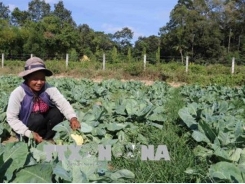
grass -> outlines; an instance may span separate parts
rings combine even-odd
[[[67,68],[64,61],[60,60],[61,61],[46,61],[47,68],[53,71],[54,75],[58,75],[67,76],[78,78],[84,78],[93,79],[97,78],[104,79],[108,79],[112,78],[121,80],[123,79],[127,80],[131,79],[138,80],[156,80],[168,82],[179,82],[189,84],[193,84],[195,83],[201,85],[218,84],[232,86],[236,86],[243,85],[245,81],[245,72],[244,74],[245,66],[235,66],[235,72],[232,76],[231,71],[231,67],[223,65],[218,64],[208,65],[200,65],[192,63],[189,66],[188,73],[186,73],[184,64],[179,63],[175,62],[156,64],[158,65],[147,64],[145,70],[143,68],[143,64],[139,62],[125,63],[106,63],[106,67],[104,71],[102,68],[102,63],[94,61],[86,62],[70,62]],[[0,75],[12,74],[16,75],[23,70],[24,65],[24,61],[10,61],[6,60],[4,68],[0,68]]]
[[[178,118],[178,110],[184,106],[184,102],[182,98],[179,93],[180,88],[173,88],[171,92],[172,96],[168,101],[166,107],[166,116],[170,117],[164,124],[163,129],[159,129],[152,126],[146,126],[142,125],[141,131],[140,133],[148,136],[149,141],[149,145],[155,145],[155,149],[159,145],[166,145],[170,156],[170,162],[163,159],[159,161],[142,161],[139,156],[137,159],[128,160],[121,158],[113,158],[112,165],[117,168],[125,168],[130,170],[135,173],[135,178],[129,182],[152,183],[156,183],[160,182],[165,183],[169,182],[173,183],[192,182],[202,182],[206,180],[206,173],[208,173],[208,164],[204,160],[200,160],[196,158],[192,150],[196,144],[189,136],[186,136],[187,129],[180,124]],[[195,175],[188,174],[184,172],[189,168],[193,168],[192,169],[199,172]]]

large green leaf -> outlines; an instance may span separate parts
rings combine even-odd
[[[210,149],[205,148],[200,145],[198,145],[198,146],[194,148],[193,153],[194,151],[195,156],[206,157],[211,156],[213,153],[214,152]]]
[[[62,165],[64,169],[65,166],[65,170],[62,170],[62,168],[56,168],[55,173],[58,176],[69,181],[70,179],[74,183],[87,183],[91,181],[89,180],[98,180],[102,179],[97,175],[97,171],[103,172],[107,171],[108,163],[105,161],[98,161],[97,157],[93,154],[87,153],[82,155],[84,156],[79,160],[69,160],[65,157],[62,161]]]
[[[189,111],[190,111],[190,109],[194,110],[192,109],[194,108],[190,108],[187,107],[180,109],[178,113],[180,117],[186,125],[190,128],[196,128],[197,123],[195,119]]]
[[[103,107],[106,109],[107,113],[112,114],[112,113],[114,110],[115,106],[115,102],[112,102],[105,99],[103,102]],[[119,112],[121,112],[120,110]]]
[[[52,175],[53,171],[52,166],[48,163],[43,163],[35,165],[26,167],[25,167],[18,172],[17,171],[16,178],[12,181],[15,183],[52,183]]]
[[[220,161],[231,161],[231,156],[230,158],[229,152],[216,145],[213,144],[212,146],[214,150],[214,155],[218,156],[216,157],[219,158]]]
[[[68,120],[66,120],[58,124],[54,127],[53,128],[54,131],[60,132],[64,132],[69,135],[70,133],[71,135],[72,130],[70,126],[70,122],[69,124]]]
[[[93,128],[92,133],[92,135],[97,136],[97,135],[100,136],[104,136],[106,134],[106,130],[105,129],[100,127],[95,127],[97,128]]]
[[[239,164],[243,164],[244,163],[245,165],[245,148],[243,148],[240,155]]]
[[[133,99],[127,99],[123,102],[125,103],[125,107],[126,111],[129,116],[137,114],[137,109],[138,105],[139,105],[137,101]]]
[[[64,142],[69,142],[70,137],[70,133],[71,134],[73,130],[71,129],[70,124],[68,120],[66,120],[58,124],[54,127],[53,128],[54,131],[56,131],[56,133],[54,137],[55,138],[53,138],[56,143],[59,143],[61,139]]]
[[[92,174],[93,174],[94,170],[95,169],[90,169],[93,167],[89,167],[85,165],[84,164],[83,166],[81,161],[77,163],[74,162],[72,165],[71,174],[72,172],[72,183],[88,183],[89,181],[89,180],[88,176]],[[86,172],[86,173],[84,172],[85,170]],[[83,170],[80,169],[82,168]],[[84,167],[81,167],[82,166]]]
[[[206,135],[198,131],[193,131],[192,136],[197,142],[203,142],[210,143],[210,141],[206,136]]]
[[[243,183],[244,181],[242,177],[240,169],[234,164],[233,163],[225,162],[220,162],[216,164],[210,166],[209,173],[210,177],[214,179],[217,182],[221,181],[226,182],[236,182]]]
[[[64,169],[60,163],[58,163],[53,170],[53,174],[54,174],[57,181],[59,181],[59,179],[61,179],[65,181],[66,182],[71,182],[72,180],[72,178],[71,173]]]
[[[37,162],[44,161],[47,159],[47,155],[46,152],[45,152],[41,150],[35,149],[37,148],[32,147],[30,151],[32,152],[33,156],[33,157]]]
[[[241,120],[237,122],[236,121],[236,125],[234,130],[234,134],[237,139],[238,137],[243,135],[243,122]]]
[[[123,100],[120,99],[116,102],[115,107],[115,112],[118,114],[122,115],[126,115],[125,108],[125,103],[124,105]]]
[[[3,133],[4,129],[3,123],[0,123],[0,143],[2,138],[3,137],[1,137]]]
[[[160,112],[158,112],[154,110],[148,115],[147,116],[147,120],[153,121],[164,122],[167,120],[167,116],[166,115],[163,111],[163,110]],[[163,107],[158,107],[159,110],[159,108],[163,109]]]
[[[227,101],[223,101],[219,102],[219,112],[222,114],[226,114],[229,109],[229,106]]]
[[[213,143],[217,135],[217,133],[214,128],[210,128],[212,127],[206,122],[200,121],[199,124],[200,127],[202,128],[203,132],[210,141],[211,142]]]
[[[119,170],[111,174],[110,178],[115,182],[122,178],[124,179],[125,178],[130,179],[135,178],[134,172],[133,174],[131,171],[130,171],[126,169],[121,169],[123,170]]]
[[[227,133],[220,131],[218,135],[218,138],[221,143],[222,146],[225,146],[231,143],[231,139],[230,138],[229,133]]]
[[[93,127],[83,122],[81,124],[81,130],[80,128],[81,132],[86,133],[88,133],[92,131],[93,129]]]
[[[231,160],[237,163],[239,161],[242,151],[242,149],[240,148],[234,148],[236,149],[232,149],[229,153]]]
[[[9,181],[12,179],[14,171],[15,171],[23,167],[26,161],[28,154],[27,144],[23,142],[18,142],[14,143],[8,143],[5,147],[3,154],[3,162],[5,162],[1,165],[0,166],[0,170],[5,173],[6,180]]]
[[[139,109],[137,115],[140,117],[144,117],[148,115],[154,108],[153,109],[153,104],[148,102],[142,101],[141,100],[139,107]]]
[[[114,145],[117,141],[118,143],[118,139],[114,139],[105,137],[101,139],[100,143],[104,145]]]
[[[125,128],[128,124],[117,123],[113,122],[115,123],[110,123],[107,125],[107,129],[110,131],[117,131]]]
[[[2,112],[1,114],[0,112],[0,124],[2,121],[3,123],[6,118],[6,112]]]

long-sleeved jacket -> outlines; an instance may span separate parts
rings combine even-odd
[[[17,87],[10,95],[6,115],[7,113],[7,121],[12,129],[18,134],[29,137],[31,133],[31,132],[26,125],[26,121],[27,121],[30,114],[30,110],[32,109],[33,104],[30,100],[32,97],[30,95],[23,85],[26,85],[23,83],[22,85]],[[49,104],[51,106],[56,106],[65,117],[68,121],[69,120],[74,117],[76,117],[76,114],[74,110],[70,104],[59,91],[56,87],[51,86],[47,83],[46,82],[43,91],[40,95],[41,98],[44,97],[45,102]],[[26,105],[24,109],[22,105]],[[48,96],[48,100],[47,102],[47,98]],[[27,99],[29,99],[29,100],[28,102]],[[29,103],[29,108],[28,106]]]

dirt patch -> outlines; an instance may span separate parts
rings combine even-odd
[[[172,82],[168,83],[170,86],[178,88],[176,87],[180,87],[186,85],[186,83],[176,82]]]
[[[2,142],[2,144],[4,144],[14,142],[18,142],[19,141],[16,137],[12,136],[10,136],[10,137]]]
[[[122,82],[133,81],[140,81],[146,85],[151,85],[156,81],[152,80],[136,79],[131,79],[127,80],[125,79],[121,79]],[[181,86],[186,85],[186,83],[176,82],[168,82],[168,84],[172,87],[176,87],[176,88]],[[64,74],[65,75],[57,75],[52,77],[55,78],[60,78],[67,77],[77,79],[81,79],[78,77],[68,76]],[[97,77],[95,78],[90,79],[95,82],[99,82],[98,83],[103,81],[104,80],[108,80],[102,77]]]

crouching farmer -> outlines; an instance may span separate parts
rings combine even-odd
[[[24,82],[19,86],[13,90],[9,98],[7,110],[7,121],[12,129],[17,134],[18,138],[22,137],[26,140],[32,136],[38,144],[44,140],[49,140],[53,138],[56,132],[52,130],[53,127],[63,121],[65,118],[70,121],[70,125],[73,130],[80,128],[80,122],[78,121],[74,110],[68,101],[64,97],[57,88],[49,85],[46,81],[45,76],[51,76],[52,72],[45,67],[43,60],[37,57],[32,57],[26,61],[25,66],[25,70],[18,74],[23,78]]]

